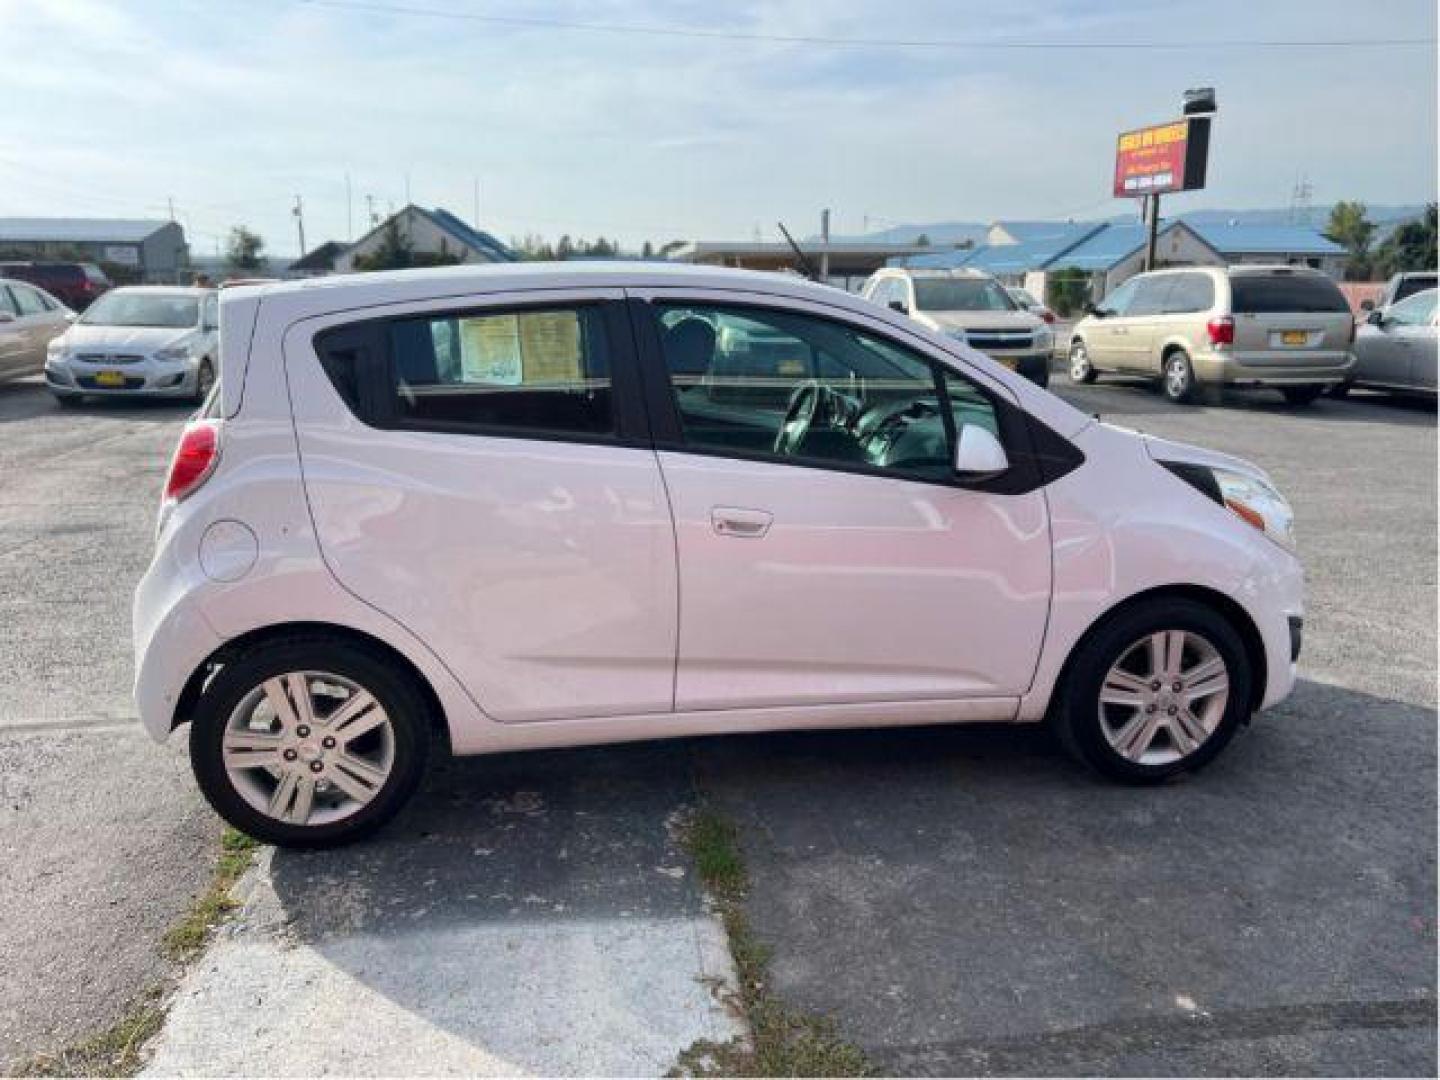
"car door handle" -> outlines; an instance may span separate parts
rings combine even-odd
[[[712,529],[720,536],[739,538],[760,538],[766,535],[773,520],[773,515],[769,512],[761,510],[725,507],[714,507],[711,513]]]

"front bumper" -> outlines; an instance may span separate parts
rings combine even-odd
[[[141,361],[122,364],[87,362],[72,358],[47,360],[44,371],[47,386],[54,393],[61,396],[87,395],[161,397],[191,397],[195,394],[200,364],[199,359],[167,360],[148,357]]]
[[[1048,387],[1051,358],[1051,350],[1039,353],[1011,354],[997,353],[986,353],[998,363],[1042,387]]]
[[[1244,353],[1205,352],[1193,358],[1194,371],[1199,382],[1232,386],[1262,386],[1335,385],[1347,380],[1354,366],[1354,354],[1346,353],[1303,362],[1293,358],[1251,357]]]

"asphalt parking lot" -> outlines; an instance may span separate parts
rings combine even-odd
[[[270,871],[289,932],[346,964],[335,924],[399,942],[521,922],[563,930],[585,919],[689,918],[699,911],[693,884],[675,871],[666,818],[704,796],[738,822],[752,881],[750,920],[773,952],[772,981],[791,1004],[827,1015],[884,1070],[902,1073],[1435,1073],[1435,625],[1435,407],[1366,396],[1293,411],[1268,394],[1239,395],[1222,408],[1178,409],[1138,387],[1072,388],[1058,391],[1109,420],[1246,456],[1266,467],[1295,504],[1310,596],[1300,685],[1292,700],[1257,721],[1206,774],[1146,792],[1107,786],[1070,765],[1038,730],[961,729],[748,737],[473,759],[443,766],[384,839],[360,849],[274,858]],[[183,409],[111,407],[61,414],[36,382],[0,386],[0,652],[12,675],[0,691],[0,848],[10,872],[0,879],[0,954],[10,958],[0,992],[0,1062],[15,1061],[107,1024],[133,989],[166,970],[156,942],[206,878],[218,828],[190,785],[179,738],[157,749],[134,727],[129,699],[128,596],[148,557],[155,496]],[[348,971],[388,1001],[464,1040],[477,1037],[474,1019],[437,1006],[454,983],[421,997],[372,966]],[[518,1068],[558,1070],[572,1060],[504,1044],[504,1061]],[[336,883],[365,903],[335,908]]]

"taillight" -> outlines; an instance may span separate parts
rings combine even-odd
[[[1046,308],[1041,314],[1042,319],[1048,324],[1053,324],[1056,319],[1055,313]]]
[[[196,491],[212,474],[218,462],[220,453],[220,420],[206,419],[189,422],[183,430],[171,464],[163,495],[166,501],[180,501]]]
[[[1209,320],[1206,325],[1210,345],[1230,345],[1234,343],[1235,331],[1234,319],[1228,316]]]

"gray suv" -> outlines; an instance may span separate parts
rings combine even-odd
[[[1328,387],[1345,382],[1354,362],[1352,351],[1356,329],[1350,307],[1334,282],[1323,273],[1300,266],[1254,266],[1168,268],[1130,278],[1097,305],[1073,328],[1069,348],[1069,371],[1072,382],[1092,383],[1101,372],[1156,377],[1168,399],[1190,403],[1213,395],[1225,386],[1275,387],[1293,404],[1309,403]]]

